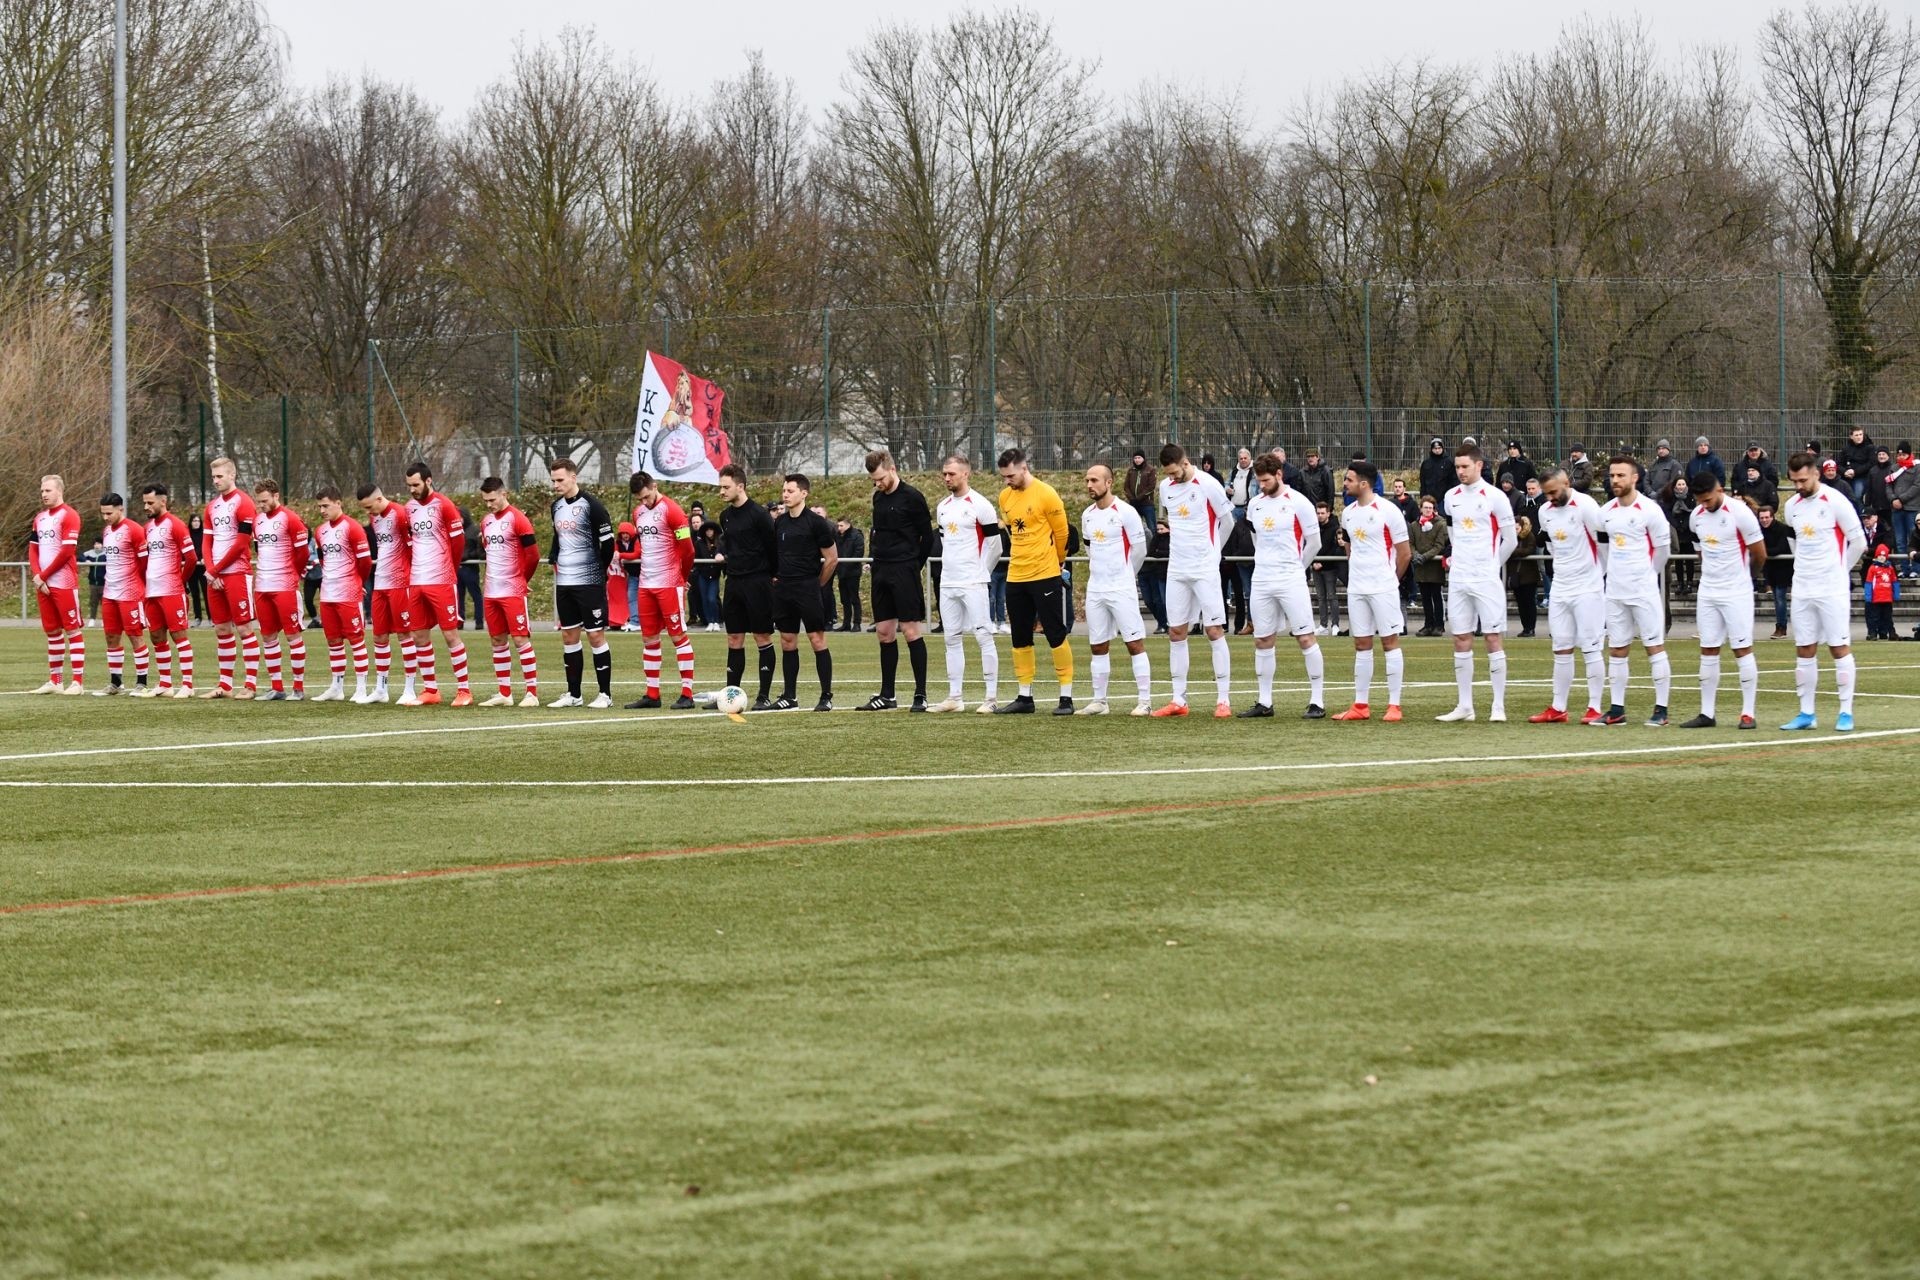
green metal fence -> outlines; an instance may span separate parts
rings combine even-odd
[[[419,340],[394,335],[369,344],[364,394],[334,397],[287,395],[226,404],[222,429],[202,448],[201,408],[189,405],[153,463],[199,493],[208,449],[235,452],[245,474],[275,474],[295,487],[393,477],[408,458],[425,456],[457,488],[494,472],[516,481],[567,455],[594,481],[624,478],[642,352],[659,349],[726,387],[734,449],[751,470],[847,471],[869,447],[888,446],[907,467],[931,467],[950,449],[986,458],[1010,443],[1028,448],[1043,468],[1073,467],[1177,439],[1194,451],[1316,446],[1334,460],[1361,451],[1391,469],[1415,466],[1430,435],[1519,441],[1531,455],[1563,457],[1575,441],[1597,456],[1618,449],[1644,453],[1663,436],[1682,454],[1703,434],[1728,457],[1756,439],[1778,455],[1812,437],[1835,445],[1850,422],[1889,442],[1920,429],[1920,280],[1876,282],[1872,350],[1885,362],[1863,407],[1838,415],[1830,399],[1832,332],[1812,281],[1778,275],[1702,280],[1378,281],[1258,291],[1188,291],[1100,297],[1009,298],[924,306],[843,304],[765,315],[668,315],[615,325],[519,329]]]

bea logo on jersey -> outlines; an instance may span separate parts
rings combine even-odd
[[[256,532],[255,537],[256,544],[263,547],[268,547],[278,544],[284,536],[278,532],[270,530]]]

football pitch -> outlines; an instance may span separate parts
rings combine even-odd
[[[950,716],[551,711],[0,698],[0,1277],[1262,1276],[1872,1276],[1920,1270],[1920,873],[1911,800],[1920,725],[1920,644],[1861,644],[1858,733],[1833,735],[1832,671],[1823,657],[1820,732],[1792,735],[1792,648],[1763,640],[1758,732],[1736,733],[1739,691],[1728,660],[1717,731],[1653,730],[1642,655],[1624,728],[1527,725],[1547,699],[1548,644],[1514,640],[1508,724],[1436,725],[1454,696],[1446,641],[1410,640],[1405,724],[1306,722],[1299,656],[1283,641],[1273,721]],[[877,689],[874,637],[832,636],[842,708]],[[45,677],[38,631],[0,629],[0,689],[27,690]],[[1698,710],[1692,642],[1675,639],[1674,723]],[[1330,711],[1350,701],[1351,641],[1327,639]],[[638,695],[639,638],[614,637],[617,700]],[[696,636],[702,689],[721,682],[721,637]],[[1251,641],[1234,640],[1236,707],[1252,702]],[[539,637],[545,696],[561,691],[558,638]],[[1211,705],[1210,660],[1195,645],[1195,707]],[[1125,655],[1115,655],[1114,709],[1133,702]],[[943,638],[931,637],[932,692],[944,694]],[[104,642],[88,631],[90,679],[105,678]],[[472,649],[479,696],[492,684],[483,642]],[[1078,692],[1089,691],[1084,635],[1076,636]],[[195,632],[204,685],[214,646]],[[1150,644],[1164,699],[1165,643]],[[803,650],[801,703],[817,691]]]

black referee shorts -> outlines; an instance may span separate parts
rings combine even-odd
[[[554,592],[556,620],[562,628],[583,628],[589,630],[604,630],[608,623],[608,603],[606,586],[603,582],[589,585],[555,585]]]
[[[826,629],[827,615],[818,580],[810,577],[804,579],[775,582],[772,589],[774,625],[782,635],[822,632]]]
[[[1007,620],[1011,634],[1010,643],[1013,648],[1031,647],[1034,624],[1038,622],[1050,649],[1056,647],[1066,639],[1070,630],[1067,611],[1071,606],[1070,597],[1063,578],[1057,576],[1049,579],[1006,583],[1005,603]]]
[[[769,635],[774,629],[773,584],[769,574],[740,575],[726,578],[721,620],[728,634]]]
[[[926,619],[927,611],[919,567],[911,562],[874,563],[871,567],[871,592],[874,621],[922,622]]]

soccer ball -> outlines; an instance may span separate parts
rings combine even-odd
[[[748,709],[749,701],[744,691],[736,686],[728,686],[718,693],[715,704],[718,710],[727,714],[740,714]]]

